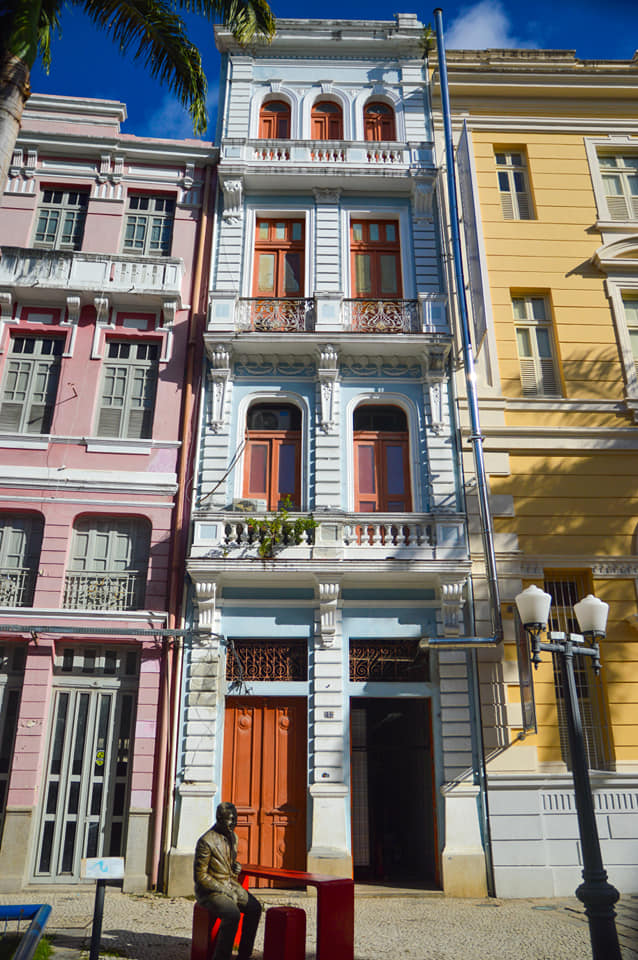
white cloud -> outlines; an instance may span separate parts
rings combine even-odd
[[[459,50],[464,49],[513,48],[528,47],[534,45],[514,36],[509,18],[499,0],[481,0],[477,4],[462,11],[452,23],[445,37],[446,48]]]
[[[137,130],[138,135],[153,137],[176,139],[190,138],[194,137],[192,120],[187,110],[170,94],[166,94],[163,99],[151,113],[146,116],[142,130]],[[216,85],[208,90],[206,103],[209,117],[209,125],[204,137],[208,140],[214,139],[218,98],[218,87]]]

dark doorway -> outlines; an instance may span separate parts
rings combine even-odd
[[[400,699],[352,698],[351,703],[352,842],[355,879],[362,882],[435,884],[437,879],[436,858],[436,813],[434,799],[430,701],[423,699]]]

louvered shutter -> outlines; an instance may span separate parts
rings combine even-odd
[[[6,432],[18,432],[20,427],[20,420],[23,407],[21,403],[11,402],[3,402],[0,406],[0,430]]]
[[[559,395],[560,391],[558,387],[554,362],[551,358],[539,359],[541,388],[540,392],[544,395]]]
[[[616,220],[625,221],[629,219],[627,202],[623,196],[613,195],[607,195],[607,201],[609,212],[611,219]]]
[[[101,403],[98,421],[97,434],[102,437],[120,437],[122,429],[126,390],[127,369],[125,366],[107,365],[104,371],[104,376]]]
[[[539,393],[534,360],[521,358],[520,360],[521,378],[522,392],[524,396],[535,396]]]
[[[515,219],[514,203],[511,188],[510,180],[506,171],[498,171],[498,181],[501,201],[502,211],[504,219],[510,220]]]
[[[531,219],[531,208],[529,196],[524,192],[517,192],[516,196],[518,207],[518,211],[519,219]],[[511,194],[510,196],[510,202],[511,200]]]

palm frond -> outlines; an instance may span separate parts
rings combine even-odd
[[[144,63],[151,75],[167,86],[190,112],[196,133],[204,133],[208,121],[206,102],[207,83],[198,49],[187,37],[184,22],[174,11],[166,0],[73,0],[76,6],[82,7],[93,21],[117,43],[123,56],[131,53],[133,58]]]
[[[273,38],[276,27],[276,22],[267,0],[181,0],[177,0],[180,7],[189,12],[193,12],[206,17],[213,22],[221,21],[232,31],[239,43],[245,44],[257,37],[261,36],[268,40]]]

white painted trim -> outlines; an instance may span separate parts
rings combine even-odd
[[[300,409],[302,418],[301,431],[301,451],[300,474],[301,512],[309,510],[308,501],[308,479],[310,467],[310,442],[309,433],[311,409],[305,397],[292,391],[272,387],[262,389],[256,388],[253,393],[242,398],[237,407],[237,432],[235,450],[239,447],[245,435],[247,411],[252,404],[265,402],[286,403],[291,403]],[[233,469],[232,485],[233,497],[238,499],[243,497],[243,486],[245,465],[244,460],[245,446]]]
[[[418,446],[419,427],[417,406],[410,398],[402,394],[385,391],[381,394],[369,391],[360,393],[348,402],[345,412],[346,473],[347,511],[354,512],[354,440],[353,417],[355,409],[362,405],[395,405],[401,408],[406,416],[408,426],[410,479],[412,509],[405,517],[409,517],[411,513],[419,513],[426,512],[426,504],[422,503],[421,488],[416,484],[417,476],[429,476],[429,464],[425,466],[420,464]]]
[[[161,495],[171,495],[175,490],[176,474],[115,470],[87,470],[79,469],[2,465],[0,469],[0,485],[41,489],[50,487],[55,490],[70,489],[102,490],[109,487],[124,492],[145,492]]]

